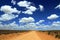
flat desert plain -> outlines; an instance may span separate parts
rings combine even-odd
[[[26,32],[20,33],[21,32],[15,33],[5,34],[1,34],[0,36],[0,40],[60,40],[60,39],[58,39],[53,36],[47,34],[47,33],[36,31],[28,31],[30,32]]]

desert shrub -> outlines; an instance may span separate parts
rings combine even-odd
[[[48,34],[49,36],[51,32],[49,30]]]
[[[54,37],[57,38],[59,38],[60,40],[60,34],[58,34]]]

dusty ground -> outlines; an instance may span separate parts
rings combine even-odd
[[[5,34],[0,35],[0,40],[60,40],[60,39],[58,39],[52,36],[42,32],[32,31],[24,33],[15,33],[9,34],[3,35]]]

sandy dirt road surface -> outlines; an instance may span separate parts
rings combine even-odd
[[[23,34],[19,33],[8,34],[4,35],[5,34],[1,35],[0,36],[0,40],[59,40],[57,39],[52,36],[42,32],[34,31],[29,31],[31,32],[21,33]]]

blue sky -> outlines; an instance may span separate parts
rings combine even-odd
[[[0,0],[0,30],[60,30],[60,0]]]

